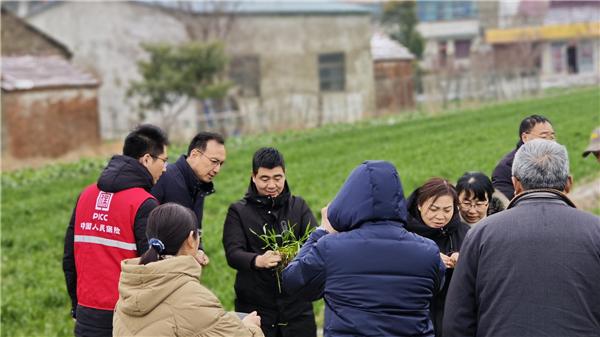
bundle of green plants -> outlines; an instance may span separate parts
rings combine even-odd
[[[277,253],[281,256],[281,261],[274,269],[276,275],[278,288],[278,289],[281,294],[281,274],[286,267],[295,257],[314,229],[309,223],[301,237],[297,238],[293,228],[297,225],[290,225],[289,220],[287,226],[279,233],[273,228],[268,229],[266,224],[262,227],[263,231],[263,234],[259,234],[250,229],[264,244],[263,249],[267,250],[271,250]]]

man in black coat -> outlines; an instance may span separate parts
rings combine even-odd
[[[124,141],[123,154],[113,156],[95,184],[88,186],[80,195],[70,220],[64,240],[63,268],[67,290],[70,296],[72,305],[72,317],[76,319],[75,336],[112,336],[112,324],[114,307],[118,298],[118,281],[120,273],[120,263],[122,259],[142,255],[148,248],[146,233],[147,216],[159,203],[149,192],[164,171],[166,167],[168,138],[160,128],[152,125],[141,125],[129,134]]]
[[[261,148],[254,154],[252,166],[253,172],[248,190],[244,198],[230,206],[225,220],[223,232],[223,243],[228,264],[237,271],[235,286],[236,297],[235,308],[237,312],[251,312],[256,310],[261,317],[261,327],[266,337],[316,337],[315,319],[311,302],[300,300],[293,295],[282,294],[280,284],[281,280],[277,276],[274,269],[281,261],[281,257],[276,251],[265,249],[265,243],[257,236],[267,230],[273,230],[279,234],[286,230],[292,230],[297,238],[302,237],[308,226],[316,227],[316,219],[303,198],[291,195],[285,176],[285,167],[282,154],[274,148]]]
[[[183,155],[173,164],[168,166],[166,172],[152,189],[152,193],[160,203],[174,202],[190,209],[195,213],[198,219],[198,227],[202,235],[202,225],[204,201],[205,197],[214,193],[213,179],[219,174],[220,170],[226,159],[225,140],[220,134],[209,132],[200,132],[191,141],[188,148],[187,155]],[[205,264],[208,264],[208,257],[203,254]]]
[[[565,194],[569,192],[572,182],[569,172],[568,156],[565,147],[552,141],[538,139],[524,144],[515,155],[512,171],[516,195],[506,210],[484,219],[468,233],[462,247],[461,254],[450,285],[444,316],[444,336],[477,336],[481,337],[522,336],[597,336],[600,331],[600,287],[600,217],[578,210]]]
[[[522,120],[519,129],[519,140],[516,146],[516,148],[504,156],[496,166],[492,174],[492,183],[493,187],[501,192],[510,200],[514,197],[515,192],[511,178],[511,173],[514,156],[518,149],[525,143],[534,139],[538,139],[555,140],[555,134],[551,122],[546,117],[538,115],[531,115]]]

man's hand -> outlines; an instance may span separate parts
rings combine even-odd
[[[194,257],[198,263],[202,266],[204,266],[208,265],[209,261],[210,261],[207,255],[202,250],[198,250],[195,256]]]
[[[277,264],[281,261],[281,257],[278,253],[271,250],[267,251],[262,255],[258,255],[255,260],[255,266],[258,268],[272,268],[277,266]]]
[[[331,234],[332,233],[337,233],[337,232],[332,226],[329,221],[327,216],[327,212],[329,205],[327,205],[327,206],[321,209],[321,216],[322,216],[321,220],[321,224],[320,228],[324,229],[326,231]]]
[[[440,256],[446,268],[454,268],[455,266],[456,261],[451,258],[451,257],[446,255],[442,253],[440,253]]]
[[[261,319],[258,315],[256,311],[254,311],[250,313],[242,319],[242,322],[246,325],[254,325],[260,328],[261,324]]]
[[[451,254],[450,257],[454,262],[454,265],[455,267],[458,261],[459,256],[459,252],[455,252]]]

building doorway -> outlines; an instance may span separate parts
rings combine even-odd
[[[567,49],[567,60],[568,72],[571,73],[578,73],[577,55],[577,51],[576,46],[569,46]]]

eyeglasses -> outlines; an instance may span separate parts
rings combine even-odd
[[[474,208],[477,210],[482,210],[486,207],[487,207],[489,203],[487,202],[479,201],[472,203],[474,202],[468,201],[462,201],[464,202],[460,202],[460,207],[464,209],[464,210],[468,210],[472,208]]]
[[[221,161],[215,158],[212,158],[207,156],[202,152],[198,150],[198,153],[202,156],[206,158],[210,161],[212,167],[215,168],[219,166],[223,166],[224,162],[225,161]]]
[[[149,155],[153,158],[155,159],[159,159],[164,162],[162,163],[166,166],[168,163],[168,157],[164,158],[157,156],[153,155]]]

